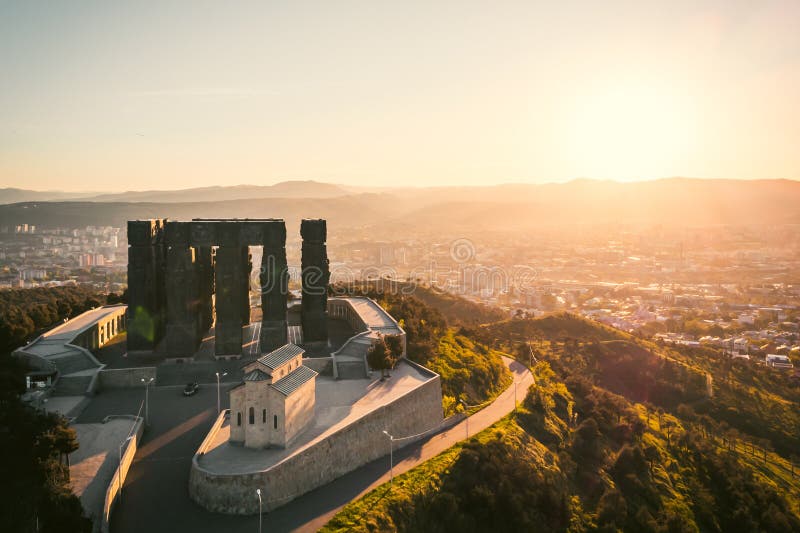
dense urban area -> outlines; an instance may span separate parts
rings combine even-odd
[[[469,238],[397,235],[397,240],[371,240],[369,230],[332,230],[329,239],[332,283],[371,280],[410,281],[502,310],[509,316],[536,317],[551,311],[571,311],[627,332],[668,343],[696,346],[705,345],[724,350],[733,358],[764,363],[768,355],[782,356],[768,363],[780,367],[800,357],[799,311],[800,286],[795,278],[800,268],[800,231],[794,226],[775,228],[726,226],[674,231],[658,228],[597,230],[593,232],[535,232],[523,238],[509,234],[471,234]],[[86,284],[103,293],[121,293],[125,286],[127,254],[126,228],[103,226],[39,228],[25,223],[0,227],[0,289]],[[291,238],[286,247],[294,286],[299,281],[299,241]],[[254,249],[253,286],[257,284],[260,249]]]

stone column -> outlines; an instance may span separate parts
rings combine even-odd
[[[304,342],[324,342],[328,341],[327,324],[327,288],[330,275],[326,247],[326,221],[321,219],[303,219],[301,223],[302,248],[301,257],[302,283],[302,299],[301,316]]]
[[[216,304],[215,349],[216,355],[241,355],[243,338],[242,331],[242,292],[243,280],[242,251],[239,242],[239,225],[234,222],[218,222],[217,227],[217,240],[219,245],[216,253],[215,276]]]
[[[288,284],[289,275],[285,248],[286,234],[285,224],[283,220],[264,223],[263,232],[263,249],[260,276],[262,315],[262,320],[260,336],[260,351],[265,354],[287,343],[287,306]]]
[[[213,306],[214,280],[214,272],[212,258],[212,250],[210,246],[201,246],[195,248],[195,258],[199,283],[199,310],[201,318],[200,325],[200,329],[201,341],[203,335],[209,330],[213,322],[214,312]]]
[[[162,265],[158,260],[162,257],[159,252],[161,225],[161,220],[137,220],[128,222],[128,295],[127,326],[128,332],[127,345],[128,351],[153,351],[161,338],[161,299],[163,292],[163,273],[158,271]]]
[[[164,239],[164,228],[168,219],[156,219],[155,222],[156,229],[154,247],[154,252],[156,267],[156,310],[157,338],[159,341],[165,336],[166,322],[166,249]]]
[[[190,226],[191,239],[189,244],[195,248],[195,257],[199,282],[199,292],[201,320],[201,337],[209,330],[214,320],[214,261],[212,247],[215,243],[215,223],[193,219]]]
[[[165,228],[166,258],[166,296],[167,304],[166,345],[167,353],[174,356],[181,355],[185,356],[195,354],[201,341],[200,332],[201,323],[200,306],[200,288],[194,249],[190,247],[190,222],[168,222]]]
[[[243,325],[248,325],[250,322],[250,278],[252,271],[252,258],[249,252],[249,246],[244,245],[240,249],[242,270],[241,289],[241,298],[240,302],[241,308],[241,317]]]

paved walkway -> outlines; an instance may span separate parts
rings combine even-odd
[[[136,420],[124,419],[113,419],[105,423],[76,424],[70,427],[76,430],[78,440],[80,445],[78,450],[70,455],[70,478],[73,492],[79,496],[85,511],[97,521],[101,517],[106,495],[106,491],[119,463],[119,447],[130,434],[136,430]]]
[[[218,531],[251,533],[258,530],[259,517],[229,515],[207,512],[188,498],[188,475],[192,455],[209,430],[215,415],[215,389],[205,386],[196,397],[180,399],[180,389],[167,387],[156,387],[150,391],[152,426],[145,433],[144,442],[138,453],[124,486],[125,496],[120,506],[112,515],[111,533],[146,531],[150,533],[179,531],[214,532]],[[307,493],[286,505],[262,516],[264,532],[316,531],[345,505],[389,480],[389,459],[384,457],[367,464],[325,485]],[[470,436],[488,427],[514,409],[515,387],[512,383],[494,402],[474,415],[445,431],[396,451],[394,473],[398,475],[433,457],[466,437],[467,422]],[[517,399],[521,402],[534,379],[522,363],[504,358],[504,362],[511,370],[517,383]],[[120,392],[113,399],[107,395],[105,404],[90,405],[83,417],[94,414],[92,407],[115,405],[116,412],[124,412],[122,405],[137,406],[141,398],[137,395],[135,403]],[[223,409],[227,403],[227,394],[223,394]]]

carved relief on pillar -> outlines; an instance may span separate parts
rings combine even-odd
[[[153,246],[156,265],[155,273],[156,275],[155,283],[156,305],[155,316],[157,317],[156,344],[162,339],[165,333],[166,321],[166,279],[165,275],[166,261],[166,254],[164,236],[164,228],[168,219],[155,219],[155,225],[154,246]]]
[[[195,257],[199,288],[199,295],[200,329],[201,337],[211,326],[213,322],[213,307],[214,277],[212,251],[211,246],[195,247]]]
[[[128,268],[129,299],[128,314],[128,349],[132,351],[141,350],[153,350],[161,338],[163,331],[163,308],[164,294],[163,261],[162,220],[137,220],[128,222],[129,261]]]
[[[241,319],[243,324],[249,324],[250,320],[250,279],[252,271],[252,257],[247,246],[240,246],[241,260],[241,292],[240,297]]]
[[[219,355],[241,354],[242,348],[242,311],[243,263],[242,250],[239,244],[239,226],[233,222],[222,222],[217,224],[217,237],[219,244],[216,255],[215,277],[216,301],[215,352]]]
[[[249,322],[252,261],[248,247],[262,245],[264,249],[261,277],[262,331],[262,349],[268,351],[286,343],[286,309],[289,277],[285,250],[286,230],[284,221],[275,219],[233,220],[197,219],[187,222],[154,219],[128,222],[129,257],[128,273],[129,289],[129,349],[154,350],[167,329],[167,351],[177,354],[193,350],[212,323],[216,308],[216,353],[228,355],[242,353],[242,326]],[[329,272],[326,248],[326,225],[324,220],[305,220],[300,228],[304,239],[302,254],[303,286],[303,327],[308,341],[326,340],[326,309]]]
[[[262,313],[262,322],[260,340],[260,352],[265,353],[271,351],[287,343],[287,304],[289,273],[287,263],[285,246],[286,234],[285,224],[281,221],[265,223],[263,233],[263,250],[260,277]]]
[[[310,342],[327,341],[327,290],[330,274],[326,246],[326,221],[318,219],[304,219],[301,223],[301,235],[303,239],[301,254],[302,302],[302,323],[304,340]]]
[[[257,245],[263,242],[263,232],[262,230],[263,224],[255,221],[245,221],[240,223],[241,225],[240,240],[240,244],[244,246]]]
[[[216,244],[214,232],[214,222],[191,221],[190,232],[191,244],[195,247],[207,247],[209,248]]]
[[[201,321],[199,301],[200,286],[194,250],[189,246],[190,238],[190,227],[188,222],[168,222],[165,228],[166,258],[166,285],[167,295],[166,348],[169,355],[192,355],[197,349],[201,339]]]

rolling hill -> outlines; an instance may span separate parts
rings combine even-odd
[[[30,223],[41,226],[101,224],[118,225],[128,219],[159,216],[182,219],[202,216],[250,218],[281,217],[294,221],[305,216],[324,217],[340,228],[372,226],[379,231],[386,228],[433,229],[440,232],[462,232],[489,230],[522,231],[549,226],[614,225],[658,225],[678,227],[720,225],[776,225],[800,223],[800,182],[787,180],[710,180],[670,178],[659,180],[630,183],[583,180],[554,184],[475,187],[401,188],[378,193],[355,193],[335,185],[312,182],[286,182],[268,187],[243,186],[194,189],[183,191],[149,191],[97,196],[79,201],[37,201],[0,205],[0,224]]]
[[[83,197],[82,200],[97,202],[133,202],[178,203],[218,201],[247,200],[266,198],[333,198],[348,195],[349,191],[337,185],[307,180],[303,181],[287,181],[268,186],[243,185],[229,186],[218,186],[177,190],[132,191]]]

